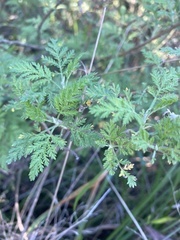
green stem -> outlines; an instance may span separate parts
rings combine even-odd
[[[144,115],[144,119],[142,120],[144,120],[144,124],[145,124],[150,115],[154,112],[152,111],[151,111],[155,105],[156,101],[157,101],[157,97],[159,93],[159,91],[154,98],[150,106],[147,110]]]

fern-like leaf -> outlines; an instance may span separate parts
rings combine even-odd
[[[9,164],[13,161],[15,161],[19,160],[23,157],[25,157],[30,156],[31,160],[30,165],[30,172],[29,174],[30,180],[34,180],[37,175],[41,172],[43,171],[44,167],[48,166],[50,159],[55,160],[56,158],[56,148],[58,147],[62,149],[65,145],[65,141],[59,137],[46,134],[45,133],[33,134],[27,133],[29,134],[24,134],[20,135],[18,140],[14,142],[13,146],[12,147],[9,152],[7,163]]]
[[[180,48],[177,48],[173,49],[170,47],[163,47],[165,48],[161,48],[161,52],[162,51],[170,55],[180,56]]]
[[[111,147],[110,146],[107,150],[106,149],[104,155],[106,156],[103,159],[104,163],[103,165],[106,170],[111,174],[109,175],[114,175],[118,167],[119,162],[116,154],[113,148]]]
[[[33,63],[24,62],[26,61],[22,61],[15,64],[11,67],[11,72],[15,73],[18,81],[22,81],[22,83],[27,90],[27,87],[30,87],[30,84],[33,83],[32,85],[32,89],[35,91],[39,90],[41,87],[47,84],[51,81],[52,81],[52,73],[46,66],[42,66],[38,63],[32,62]]]
[[[73,141],[76,146],[87,147],[89,147],[96,146],[96,142],[99,138],[99,134],[93,130],[92,126],[88,124],[80,127],[76,127],[71,129],[71,137]]]
[[[46,48],[46,51],[50,53],[48,54],[51,56],[43,56],[44,61],[50,65],[56,67],[59,71],[61,75],[62,78],[63,76],[63,71],[66,78],[66,80],[68,80],[72,73],[78,68],[80,56],[77,58],[75,58],[75,55],[73,50],[68,50],[68,48],[67,47],[63,47],[61,42],[56,41],[58,40],[51,39]]]
[[[87,83],[87,79],[83,79],[83,78],[75,82],[69,83],[67,87],[66,85],[66,88],[61,89],[60,93],[54,99],[54,106],[58,113],[63,115],[66,116],[72,116],[77,114],[79,105],[80,105],[82,92]]]
[[[135,107],[134,107],[133,103],[124,98],[110,98],[105,101],[95,105],[90,108],[90,112],[96,116],[100,117],[101,118],[107,118],[111,116],[114,122],[118,122],[118,121],[122,120],[123,125],[126,125],[136,118],[137,121],[141,121],[138,119],[140,119],[138,115],[135,111]]]
[[[169,69],[158,69],[154,68],[151,75],[152,76],[152,80],[154,84],[155,85],[157,90],[156,89],[156,94],[159,96],[172,92],[176,90],[178,85],[178,81],[179,79],[177,71],[172,67]]]

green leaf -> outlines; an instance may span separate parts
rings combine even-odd
[[[90,125],[83,125],[85,126],[71,128],[71,138],[75,145],[78,146],[85,147],[89,147],[96,146],[96,142],[99,138],[99,134],[93,130],[92,126]]]
[[[133,188],[138,184],[136,182],[137,178],[135,176],[131,175],[130,174],[127,178],[127,184],[130,185],[128,186]]]
[[[151,73],[152,79],[152,80],[156,88],[156,93],[159,97],[163,94],[166,94],[172,92],[176,90],[178,86],[178,82],[179,78],[177,71],[176,72],[175,68],[172,67],[168,69],[163,68],[159,69],[155,68],[152,70],[152,75]]]
[[[151,145],[153,144],[154,139],[152,138],[150,139],[149,133],[145,130],[144,129],[140,129],[139,132],[138,132],[132,136],[132,141],[135,146],[136,150],[143,150],[141,151],[146,152],[147,150],[150,146]]]
[[[174,103],[178,101],[178,95],[174,94],[167,94],[163,96],[159,99],[158,100],[158,101],[154,107],[154,112],[156,112],[156,111],[168,106],[173,104]]]
[[[161,48],[161,50],[162,51],[170,55],[180,56],[180,48],[177,48],[177,47],[173,49],[174,48],[168,47],[165,47]]]
[[[104,165],[103,163],[104,168],[108,171],[110,175],[114,175],[119,163],[118,159],[114,150],[112,147],[109,147],[106,151],[105,149],[104,155],[104,159],[103,157]]]
[[[150,221],[151,224],[162,224],[171,222],[177,220],[176,218],[167,216],[165,217],[164,217],[156,219]]]
[[[31,160],[30,165],[30,170],[29,174],[30,180],[34,180],[38,175],[41,171],[42,172],[45,167],[49,165],[50,160],[55,160],[57,152],[56,148],[58,147],[62,149],[63,149],[65,145],[65,141],[59,137],[55,136],[53,136],[43,133],[35,134],[25,133],[27,134],[22,134],[18,137],[20,138],[14,142],[11,149],[10,149],[8,157],[7,162],[9,165],[12,161],[16,161],[19,160],[23,157],[25,157],[30,156]]]
[[[23,105],[25,105],[25,110],[24,117],[25,119],[28,118],[36,122],[44,122],[46,118],[46,114],[42,111],[40,107],[33,106],[30,102],[27,102]]]
[[[79,83],[73,83],[68,86],[60,91],[59,95],[55,96],[54,101],[54,106],[58,113],[63,115],[64,116],[73,116],[77,114],[79,105],[80,105],[81,95],[82,91],[84,87],[84,85],[81,81],[82,85]]]
[[[145,62],[149,64],[156,64],[157,66],[161,64],[162,62],[161,58],[156,55],[153,51],[148,51],[144,49],[143,48],[142,52],[145,58]]]

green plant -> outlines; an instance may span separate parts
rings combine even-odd
[[[166,113],[169,116],[162,116],[162,110],[165,113],[167,107],[178,101],[178,97],[177,92],[179,76],[179,70],[172,67],[168,68],[161,66],[161,60],[158,56],[147,51],[143,53],[146,57],[146,62],[150,63],[155,65],[151,73],[152,83],[138,96],[135,92],[134,96],[128,88],[123,91],[120,90],[120,86],[108,85],[110,86],[94,86],[94,88],[87,91],[87,95],[97,103],[90,107],[90,111],[96,118],[107,119],[101,132],[102,139],[96,143],[101,147],[106,147],[104,162],[104,166],[112,175],[118,167],[120,170],[120,175],[128,179],[128,185],[132,187],[136,186],[136,177],[130,174],[130,172],[133,168],[132,162],[124,157],[134,154],[135,151],[150,152],[151,154],[151,162],[154,163],[157,155],[161,154],[163,159],[167,159],[169,163],[176,163],[179,161],[180,151],[180,143],[179,139],[180,129],[180,118],[178,114],[171,113],[169,109]],[[144,101],[148,99],[148,105],[147,109],[144,109]],[[169,53],[174,52],[170,49]]]
[[[71,141],[77,146],[86,147],[97,146],[104,149],[104,168],[108,170],[112,176],[119,167],[120,171],[119,176],[127,178],[127,184],[131,187],[136,186],[136,177],[133,173],[134,164],[130,159],[137,151],[150,152],[151,156],[151,162],[153,163],[159,154],[169,162],[174,164],[179,161],[180,151],[180,119],[178,114],[174,114],[169,109],[166,116],[161,115],[167,107],[178,101],[176,90],[178,86],[179,73],[179,69],[164,67],[161,66],[161,59],[154,54],[147,52],[143,52],[148,62],[155,64],[151,74],[152,81],[142,93],[142,95],[134,94],[127,88],[122,91],[119,85],[109,84],[99,84],[98,79],[95,74],[82,75],[78,70],[80,57],[76,57],[74,51],[70,51],[59,42],[52,39],[48,44],[46,50],[48,54],[42,57],[43,64],[22,61],[15,64],[11,67],[13,79],[12,88],[16,96],[15,100],[10,102],[7,108],[13,110],[13,114],[18,110],[22,115],[23,119],[32,121],[34,124],[34,132],[22,133],[17,141],[14,142],[9,152],[7,163],[9,164],[29,155],[31,159],[29,176],[32,181],[47,166],[51,160],[55,160],[58,152],[66,147],[65,133],[71,134]],[[105,122],[100,130],[93,128],[93,124],[103,120]],[[148,109],[144,108],[143,101],[148,98]],[[90,114],[85,110],[88,106]],[[92,104],[87,103],[91,98]]]
[[[43,239],[93,239],[153,239],[154,233],[157,237],[179,239],[179,209],[178,200],[180,196],[179,185],[179,166],[175,159],[179,158],[179,102],[177,96],[180,90],[178,85],[167,98],[164,93],[157,95],[157,89],[150,74],[157,75],[158,70],[165,79],[170,71],[174,75],[171,66],[173,66],[179,79],[179,50],[178,41],[180,22],[179,5],[178,1],[146,0],[139,1],[125,0],[96,0],[90,1],[36,0],[1,0],[0,5],[1,9],[0,20],[0,140],[1,144],[0,153],[0,206],[2,218],[0,225],[0,239],[30,239],[35,237]],[[50,57],[54,63],[54,57],[44,50],[50,38],[62,40],[69,49],[74,49],[75,53],[84,53],[80,56],[72,56],[80,63],[67,81],[62,81],[59,68],[44,59]],[[98,73],[99,78],[88,81],[83,85],[81,81],[91,69]],[[127,182],[133,186],[137,177],[137,188],[128,188]],[[7,157],[8,153],[18,158],[16,162]],[[98,115],[94,109],[98,105],[102,114]],[[156,97],[155,106],[147,112]],[[143,113],[147,123],[141,124]],[[62,75],[67,77],[65,64]],[[81,91],[77,91],[78,85],[74,84],[78,80]],[[30,178],[36,181],[28,182],[28,169]],[[61,41],[54,42],[63,48]],[[107,177],[107,169],[112,176]],[[13,162],[6,167],[7,161]],[[128,95],[132,95],[127,103]],[[174,165],[170,165],[168,161],[172,161]],[[42,53],[47,57],[41,58]],[[41,78],[35,79],[36,74]],[[167,74],[162,74],[165,69]],[[163,104],[159,101],[163,98]],[[133,110],[127,112],[128,108]]]
[[[92,130],[92,126],[89,124],[85,124],[86,120],[83,114],[83,110],[79,110],[83,108],[83,92],[85,88],[92,84],[97,77],[93,74],[82,76],[74,73],[77,69],[79,65],[78,61],[80,57],[75,57],[74,51],[69,51],[68,48],[64,47],[57,41],[51,40],[46,49],[49,55],[43,58],[47,65],[41,65],[38,63],[33,62],[31,63],[22,61],[17,63],[10,68],[15,77],[12,86],[17,98],[9,104],[7,108],[13,110],[13,112],[20,111],[24,119],[29,119],[35,123],[35,129],[36,133],[22,133],[17,141],[14,142],[8,156],[8,163],[21,159],[24,156],[31,156],[30,171],[29,175],[31,180],[34,180],[38,173],[43,171],[44,167],[48,165],[51,159],[55,160],[58,151],[66,146],[66,142],[63,138],[64,131],[71,131],[71,137],[75,145],[82,146],[92,146],[98,137],[98,133]],[[40,126],[44,128],[43,130],[39,130]],[[69,80],[72,77],[74,81]]]

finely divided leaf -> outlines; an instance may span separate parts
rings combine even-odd
[[[16,161],[22,159],[20,158],[30,156],[31,160],[30,165],[30,172],[29,174],[30,180],[34,180],[37,175],[41,172],[43,171],[44,167],[48,166],[50,160],[55,160],[57,152],[56,149],[58,147],[62,149],[65,145],[65,141],[59,137],[46,134],[45,133],[33,134],[27,133],[29,134],[24,134],[20,135],[18,140],[14,142],[9,152],[7,163],[11,163],[12,161]]]

